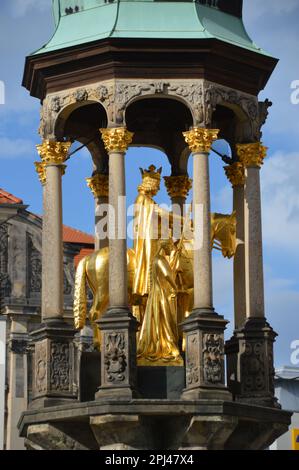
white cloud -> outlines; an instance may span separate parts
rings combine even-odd
[[[278,334],[275,345],[275,360],[276,366],[286,365],[290,365],[292,352],[291,343],[295,340],[299,340],[298,321],[299,292],[294,286],[295,282],[291,279],[284,279],[272,278],[267,281],[265,285],[266,313],[267,318],[273,328]]]
[[[299,175],[299,152],[288,152],[278,151],[270,157],[266,159],[261,171],[262,203],[263,239],[266,246],[271,248],[280,249],[284,251],[290,251],[294,254],[299,256],[299,245],[297,241],[299,233],[299,193],[298,189]],[[228,213],[231,211],[232,199],[232,191],[230,185],[227,184],[222,187],[213,195],[212,202],[212,207],[217,209],[218,212]]]
[[[247,20],[251,21],[263,16],[266,14],[271,15],[279,15],[282,13],[290,13],[298,7],[298,0],[263,0],[261,3],[261,0],[244,0],[244,15]]]
[[[0,137],[0,159],[11,158],[17,158],[23,156],[32,157],[33,154],[36,154],[35,145],[31,140],[23,139],[11,139],[4,137]]]
[[[261,171],[263,210],[263,226],[264,242],[271,247],[278,247],[283,250],[291,250],[293,254],[299,255],[299,246],[297,241],[299,232],[299,194],[298,190],[299,172],[299,153],[283,153],[282,151],[274,154],[265,164]]]
[[[13,16],[18,17],[24,16],[29,11],[33,9],[37,10],[42,11],[46,10],[50,8],[52,2],[49,0],[10,0],[11,11],[12,11]]]

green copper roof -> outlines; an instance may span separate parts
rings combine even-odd
[[[203,5],[204,1],[200,0],[201,4],[193,0],[186,1],[144,0],[53,0],[53,7],[56,29],[53,36],[48,43],[33,54],[40,54],[83,44],[107,38],[154,38],[181,39],[205,39],[214,38],[260,53],[266,55],[266,53],[257,47],[247,34],[241,18],[232,14],[228,14],[216,7],[207,6]]]

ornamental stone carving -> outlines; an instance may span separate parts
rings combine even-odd
[[[66,90],[55,94],[48,95],[44,100],[41,113],[40,135],[44,138],[56,139],[55,130],[58,119],[63,119],[62,114],[69,105],[79,106],[87,102],[94,103],[100,103],[104,108],[106,112],[109,126],[125,126],[125,111],[132,102],[142,97],[158,96],[176,98],[187,106],[192,114],[194,126],[207,128],[211,126],[213,113],[218,105],[226,105],[232,109],[237,108],[242,111],[244,116],[237,140],[244,141],[261,140],[261,127],[264,123],[268,113],[268,109],[271,104],[269,100],[259,103],[256,97],[203,79],[189,80],[135,80],[120,80],[116,79],[96,83],[83,88]]]
[[[0,298],[9,297],[11,293],[11,284],[10,277],[8,271],[8,225],[3,223],[0,227]]]
[[[28,269],[27,284],[28,293],[29,297],[33,295],[40,294],[42,285],[42,263],[41,254],[39,250],[35,246],[31,235],[27,235],[27,257],[28,261],[27,262]]]
[[[198,385],[200,381],[200,368],[198,362],[199,339],[197,333],[192,334],[187,334],[186,339],[187,343],[187,347],[186,349],[187,353],[186,362],[186,384],[188,388],[194,385]]]
[[[75,269],[74,262],[73,258],[65,257],[64,262],[64,295],[70,296],[73,295],[75,280]]]
[[[34,383],[35,387],[34,391],[34,395],[40,395],[47,391],[47,348],[48,344],[47,340],[36,342],[35,347],[35,354],[34,352],[35,360],[35,367],[34,371],[35,379]]]
[[[224,344],[222,336],[217,334],[204,334],[203,339],[203,352],[204,374],[204,382],[212,384],[218,384],[223,382],[223,366],[224,348]]]
[[[243,381],[243,388],[245,393],[252,392],[259,392],[263,391],[267,389],[266,384],[265,356],[265,345],[261,342],[251,341],[246,341],[245,348],[241,361],[242,361]]]
[[[50,386],[52,391],[60,391],[71,392],[70,375],[70,345],[66,342],[57,342],[51,341],[51,350],[50,361],[51,365]]]
[[[121,332],[108,332],[104,334],[105,348],[105,352],[104,361],[106,372],[106,381],[112,383],[121,383],[125,381],[126,376],[125,374],[127,366],[126,355],[125,338],[125,334]]]
[[[97,83],[97,84],[83,88],[67,90],[60,93],[48,95],[44,101],[41,110],[39,132],[42,138],[55,138],[55,126],[60,113],[70,105],[83,104],[88,101],[92,103],[97,102],[101,103],[105,109],[110,123],[115,121],[113,112],[114,112],[113,106],[114,100],[114,87],[112,83],[103,84]]]

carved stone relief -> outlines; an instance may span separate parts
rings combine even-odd
[[[70,345],[66,342],[56,342],[52,341],[51,344],[51,352],[50,359],[51,367],[50,382],[51,390],[62,392],[63,391],[67,392],[71,391],[70,376]]]
[[[68,295],[69,296],[73,294],[74,285],[75,279],[75,272],[73,259],[69,260],[71,261],[65,261],[64,264],[64,295]]]
[[[112,123],[114,120],[113,111],[114,91],[112,83],[98,83],[93,86],[65,91],[54,95],[49,95],[44,101],[41,110],[39,132],[42,138],[55,138],[55,124],[60,112],[71,105],[83,103],[87,101],[101,103],[104,107],[107,113],[108,119]]]
[[[204,374],[204,380],[206,383],[215,384],[223,383],[223,367],[224,347],[224,343],[223,339],[220,335],[216,334],[204,334],[203,341],[203,352]]]
[[[265,344],[261,341],[246,341],[245,348],[241,359],[243,375],[243,389],[245,393],[266,391],[267,387],[266,381],[265,358]]]
[[[249,141],[253,139],[259,140],[261,135],[260,130],[267,116],[267,110],[270,105],[268,100],[259,104],[256,97],[240,91],[219,85],[215,83],[200,79],[196,80],[170,80],[144,80],[111,80],[98,83],[77,89],[68,90],[55,94],[48,95],[43,104],[41,115],[40,133],[43,138],[50,137],[54,138],[54,127],[60,114],[67,106],[88,101],[101,103],[107,112],[108,124],[112,126],[118,126],[125,125],[125,110],[136,98],[150,96],[173,97],[185,103],[191,111],[194,121],[194,126],[207,127],[211,125],[213,112],[219,104],[240,108],[243,112],[242,129],[243,139]]]
[[[192,334],[187,334],[186,341],[187,339],[187,346],[186,369],[186,383],[187,387],[191,387],[193,385],[199,384],[200,380],[200,371],[198,361],[199,340],[198,333]]]
[[[36,295],[41,293],[42,281],[42,259],[40,251],[36,248],[32,236],[28,234],[27,237],[27,265],[28,269],[27,284],[28,296]]]
[[[106,381],[109,383],[120,383],[124,382],[126,377],[127,361],[126,356],[125,333],[117,332],[105,332],[104,336],[105,346],[105,352],[104,361],[106,372]]]
[[[35,378],[34,384],[35,383],[34,395],[40,395],[46,392],[47,390],[47,340],[43,340],[35,344],[35,368],[34,372]]]
[[[3,223],[0,227],[0,299],[10,296],[11,292],[11,282],[8,271],[8,225]]]

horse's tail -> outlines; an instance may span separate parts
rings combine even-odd
[[[74,303],[73,307],[75,328],[80,329],[84,328],[86,322],[87,310],[86,287],[86,266],[87,258],[85,258],[80,261],[76,271],[75,281],[74,298]]]

